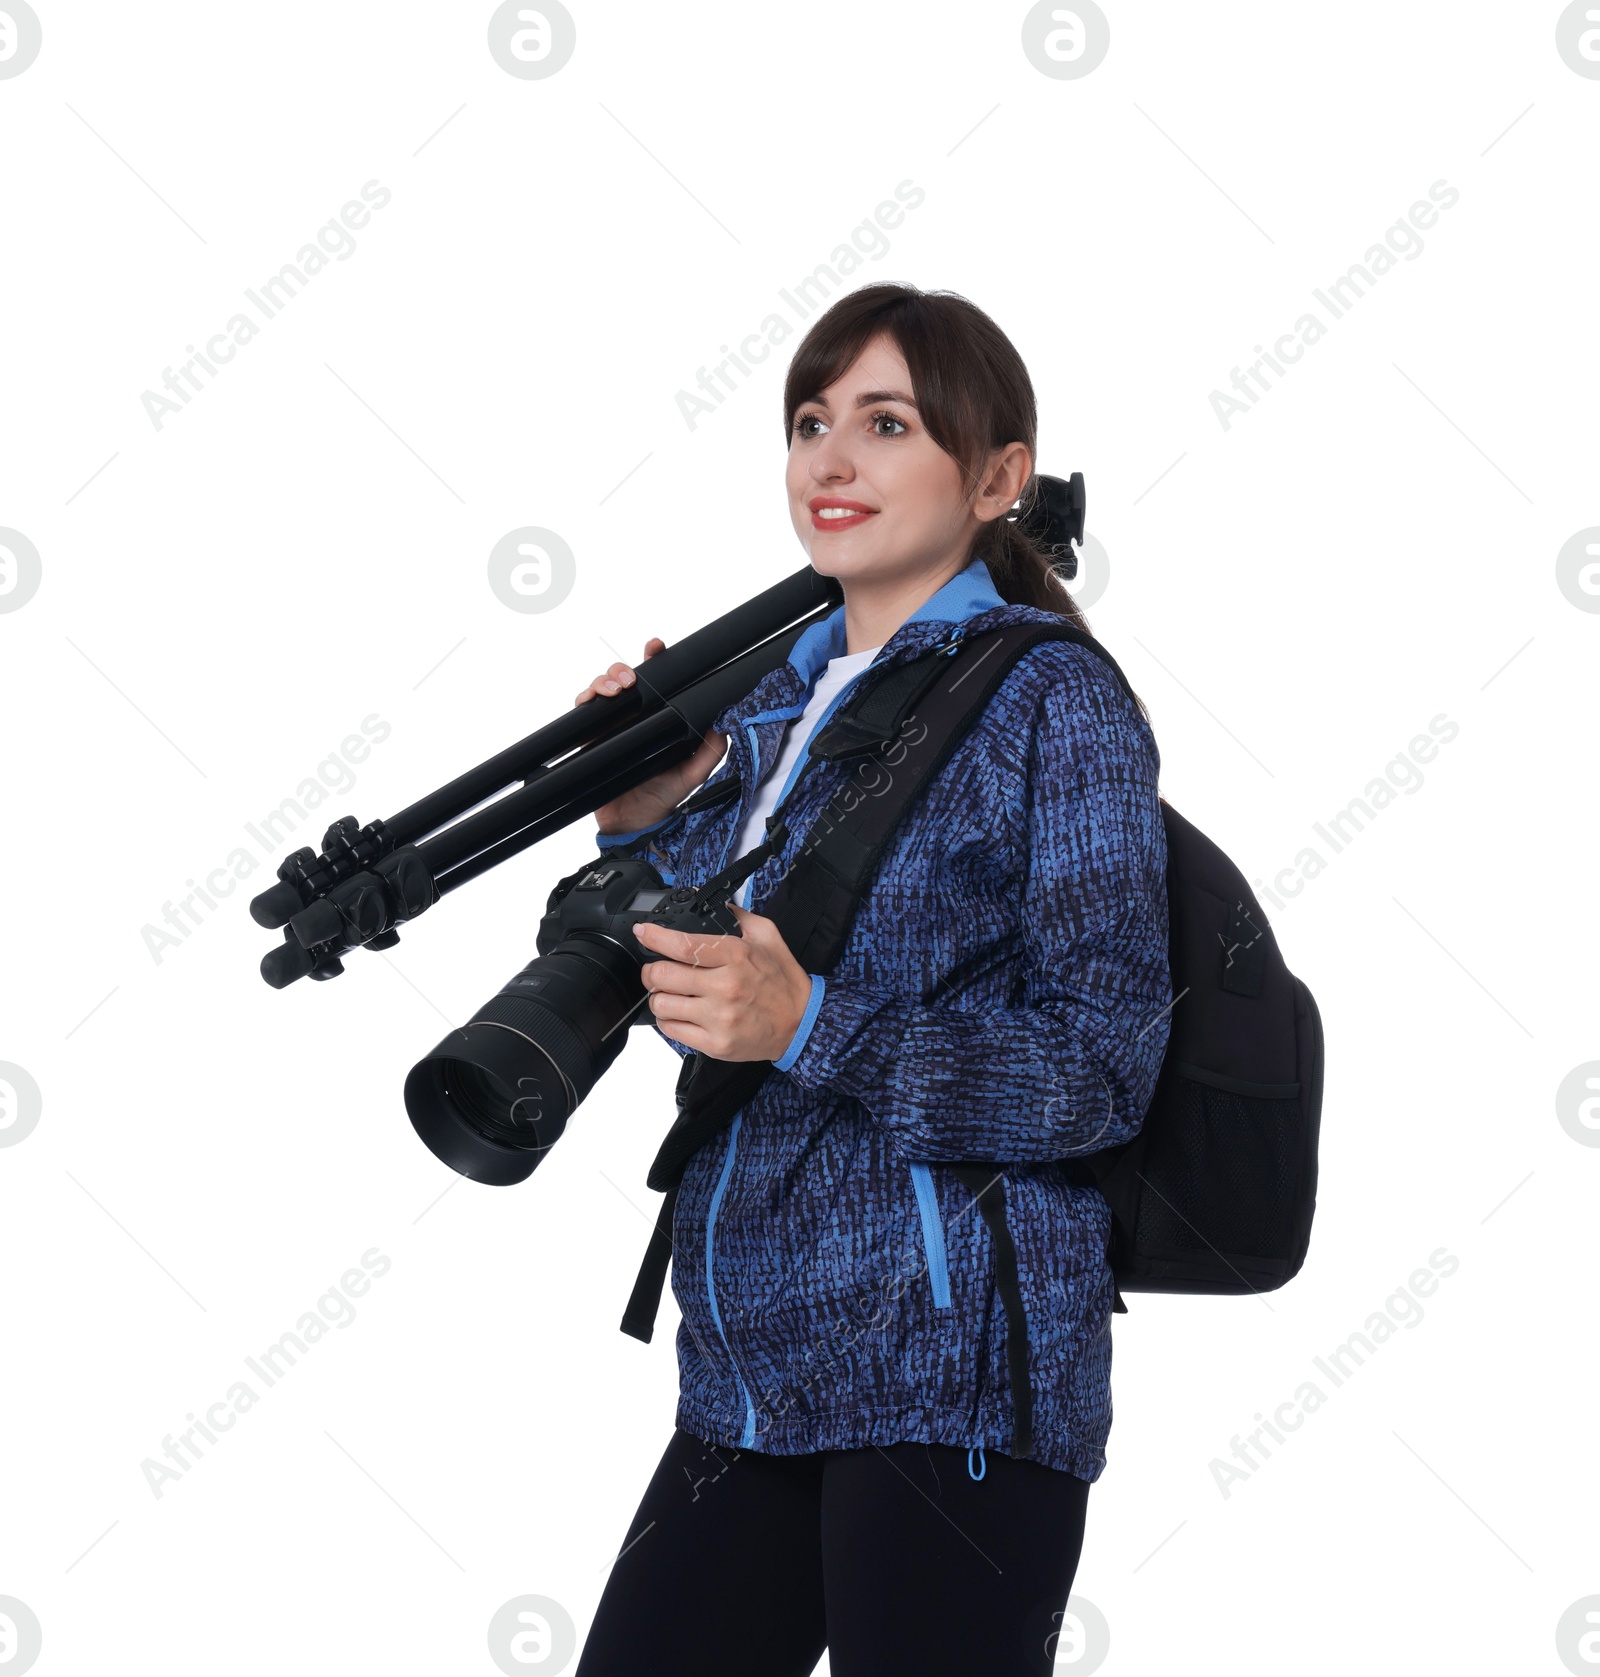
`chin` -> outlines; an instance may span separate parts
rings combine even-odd
[[[883,557],[877,552],[846,551],[835,541],[819,541],[815,543],[810,552],[811,566],[818,574],[843,580],[850,580],[880,569]]]

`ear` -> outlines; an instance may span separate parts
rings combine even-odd
[[[973,503],[973,513],[986,523],[1006,513],[1019,499],[1033,472],[1033,461],[1029,449],[1020,442],[1013,442],[1003,448],[991,450],[983,486]]]

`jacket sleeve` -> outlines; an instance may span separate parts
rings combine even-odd
[[[595,842],[601,855],[626,854],[648,861],[661,873],[665,884],[675,884],[680,860],[687,819],[680,809],[675,809],[660,821],[646,828],[627,833],[606,834],[596,829]]]
[[[1171,1007],[1165,837],[1157,786],[1159,755],[1148,725],[1108,668],[1087,652],[1057,660],[1034,717],[1017,815],[1026,819],[1020,912],[1022,968],[1016,1006],[973,1012],[950,1000],[917,1001],[856,979],[813,976],[812,1005],[778,1067],[804,1087],[825,1086],[858,1099],[912,1159],[1040,1163],[1080,1155],[1131,1140],[1144,1121],[1167,1045]]]

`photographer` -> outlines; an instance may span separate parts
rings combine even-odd
[[[1081,1548],[1088,1488],[1103,1470],[1111,1416],[1109,1208],[1071,1162],[1138,1133],[1165,1053],[1171,992],[1159,755],[1145,715],[1093,652],[1053,639],[1021,657],[896,831],[832,972],[806,973],[761,910],[850,765],[806,757],[806,744],[857,685],[956,637],[1028,620],[1085,624],[1041,545],[1006,517],[1034,488],[1036,417],[1032,386],[1018,352],[988,316],[956,295],[885,283],[844,295],[813,324],[794,357],[784,391],[788,510],[814,569],[841,582],[845,603],[798,638],[787,660],[718,717],[695,756],[596,811],[601,851],[648,858],[668,883],[699,885],[763,839],[766,817],[786,797],[784,841],[738,892],[739,938],[640,927],[653,1026],[679,1052],[776,1068],[719,1138],[693,1154],[678,1185],[671,1229],[681,1391],[674,1432],[621,1545],[577,1672],[804,1677],[827,1649],[832,1677],[1011,1677],[1048,1672]],[[1002,1225],[981,1214],[956,1167],[980,1159],[1004,1180]],[[657,638],[637,670],[615,663],[576,702],[647,680]],[[677,808],[695,788],[738,778],[735,794]]]

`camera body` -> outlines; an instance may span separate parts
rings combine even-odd
[[[554,886],[535,944],[540,956],[552,953],[568,937],[580,931],[616,939],[632,952],[641,965],[660,956],[631,937],[632,926],[646,920],[677,930],[712,935],[739,935],[736,919],[724,904],[696,905],[701,892],[689,886],[668,887],[654,866],[637,858],[617,857],[590,863]]]
[[[632,929],[643,920],[699,935],[741,935],[732,909],[700,888],[667,885],[653,865],[636,857],[600,857],[559,882],[551,893],[536,939],[538,954],[462,1027],[452,1032],[412,1069],[405,1086],[405,1104],[416,1132],[440,1159],[465,1176],[502,1186],[525,1180],[565,1129],[566,1121],[623,1049],[631,1025],[652,1023],[640,972],[647,961],[664,958],[637,941]]]

